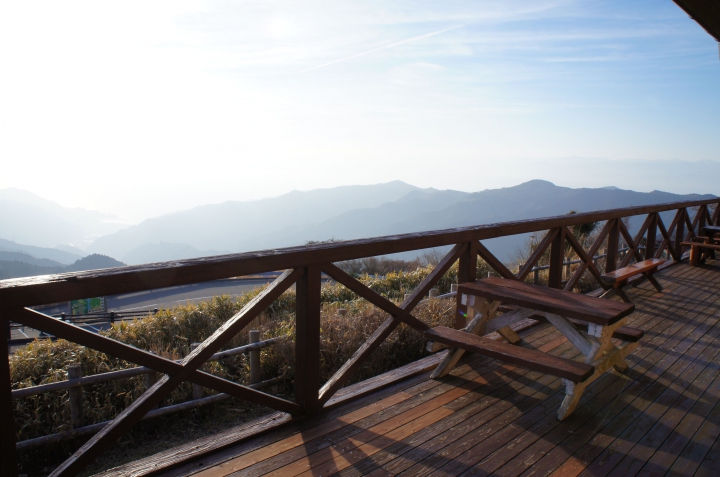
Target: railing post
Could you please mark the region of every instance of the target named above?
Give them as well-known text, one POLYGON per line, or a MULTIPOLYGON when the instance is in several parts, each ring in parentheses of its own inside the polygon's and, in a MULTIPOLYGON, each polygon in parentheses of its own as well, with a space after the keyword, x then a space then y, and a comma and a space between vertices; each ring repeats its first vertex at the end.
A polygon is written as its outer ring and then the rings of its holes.
MULTIPOLYGON (((471 241, 464 253, 460 254, 458 266, 458 284, 475 281, 477 277, 477 270, 478 252, 477 241, 471 241)), ((458 300, 457 311, 455 317, 455 328, 460 329, 466 326, 467 309, 465 305, 460 304, 460 300, 458 300)))
POLYGON ((539 283, 539 269, 536 267, 534 267, 533 272, 533 283, 536 285, 540 284, 539 283))
POLYGON ((646 241, 645 260, 649 259, 654 258, 655 254, 656 242, 658 219, 658 213, 653 213, 647 231, 646 241))
POLYGON ((680 259, 682 258, 682 247, 681 243, 685 238, 685 214, 687 213, 686 209, 678 209, 678 213, 680 216, 676 226, 675 235, 674 247, 675 247, 676 256, 680 259))
POLYGON ((17 477, 16 439, 16 435, 13 404, 12 399, 12 385, 9 367, 9 340, 10 322, 9 315, 5 312, 0 311, 0 323, 5 329, 0 334, 0 346, 2 349, 2 359, 0 359, 0 413, 3 417, 0 421, 0 476, 5 477, 17 477))
POLYGON ((565 227, 560 227, 557 234, 551 244, 549 271, 548 286, 554 288, 562 288, 562 280, 564 256, 565 232, 565 227))
MULTIPOLYGON (((250 380, 250 383, 253 384, 260 382, 260 349, 256 350, 249 351, 250 380)), ((260 342, 260 330, 249 330, 249 344, 260 342)))
MULTIPOLYGON (((197 384, 193 383, 192 386, 192 396, 193 400, 202 399, 205 395, 205 391, 203 387, 197 384)), ((195 350, 202 343, 193 343, 190 347, 191 351, 195 350)))
POLYGON ((296 285, 296 324, 295 363, 295 392, 297 401, 306 414, 316 414, 319 410, 318 392, 319 392, 320 339, 321 271, 317 266, 307 266, 296 285))
POLYGON ((613 223, 608 234, 608 242, 606 254, 606 260, 605 273, 616 270, 617 266, 617 258, 619 246, 619 221, 622 219, 613 219, 613 223))
MULTIPOLYGON (((70 407, 72 428, 75 429, 84 426, 83 393, 83 386, 77 386, 69 388, 69 403, 70 407)), ((70 364, 67 368, 68 380, 71 381, 81 378, 83 375, 80 364, 70 364)))
POLYGON ((706 225, 706 218, 708 211, 708 205, 701 205, 698 209, 697 214, 699 214, 698 227, 696 235, 702 235, 704 229, 706 225))

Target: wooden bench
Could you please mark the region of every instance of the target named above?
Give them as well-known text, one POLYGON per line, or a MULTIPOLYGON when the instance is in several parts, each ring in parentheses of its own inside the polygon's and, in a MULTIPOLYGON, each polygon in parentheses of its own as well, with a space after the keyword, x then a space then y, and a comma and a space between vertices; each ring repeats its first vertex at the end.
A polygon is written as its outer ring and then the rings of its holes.
POLYGON ((629 368, 624 358, 636 348, 644 332, 624 326, 628 315, 634 311, 634 305, 529 284, 512 279, 489 278, 458 285, 457 311, 466 317, 467 325, 462 331, 438 326, 425 332, 425 336, 434 343, 442 343, 451 347, 450 351, 432 374, 431 378, 441 378, 451 371, 466 351, 476 353, 560 377, 565 384, 565 397, 558 412, 558 419, 563 420, 574 411, 587 385, 612 368, 622 372, 629 368), (540 317, 556 327, 585 357, 584 362, 569 360, 511 344, 522 341, 509 326, 531 317, 540 317), (481 337, 487 332, 495 330, 510 343, 500 342, 481 337), (502 303, 516 308, 498 316, 498 309, 502 303), (621 341, 618 347, 611 338, 621 341))
POLYGON ((652 275, 665 260, 661 259, 648 259, 601 275, 601 279, 605 285, 611 287, 600 296, 606 297, 613 293, 618 294, 627 304, 632 302, 622 288, 628 284, 628 280, 633 277, 642 274, 648 279, 658 292, 662 292, 663 290, 660 284, 652 275))
POLYGON ((693 242, 682 242, 681 245, 691 247, 690 256, 689 261, 691 266, 697 266, 704 262, 707 257, 707 251, 715 251, 720 250, 720 245, 716 244, 703 243, 699 242, 691 241, 693 242))
POLYGON ((439 326, 424 332, 425 337, 430 340, 463 349, 467 351, 498 359, 576 382, 583 382, 594 373, 594 366, 587 364, 543 353, 538 351, 517 346, 499 341, 492 340, 478 336, 459 330, 439 326))

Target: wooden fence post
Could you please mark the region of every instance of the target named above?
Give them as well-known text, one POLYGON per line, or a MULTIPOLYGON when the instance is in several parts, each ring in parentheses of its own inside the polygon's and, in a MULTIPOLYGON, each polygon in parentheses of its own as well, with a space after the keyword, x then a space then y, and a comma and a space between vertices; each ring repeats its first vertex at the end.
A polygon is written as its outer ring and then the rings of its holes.
MULTIPOLYGON (((193 400, 202 399, 205 395, 205 391, 203 387, 197 384, 193 383, 192 388, 192 396, 193 400)), ((202 343, 193 343, 190 347, 191 351, 196 349, 202 343)))
POLYGON ((655 254, 658 219, 658 214, 653 212, 647 231, 646 241, 645 260, 654 258, 655 254))
MULTIPOLYGON (((260 349, 256 350, 249 351, 250 379, 250 383, 253 384, 260 382, 260 349)), ((249 330, 249 344, 260 342, 260 331, 256 330, 249 330)))
POLYGON ((548 286, 554 288, 562 288, 562 280, 564 256, 565 232, 565 227, 561 227, 553 240, 551 244, 549 271, 548 286))
POLYGON ((313 415, 319 411, 319 398, 320 329, 321 269, 315 266, 304 267, 304 273, 296 284, 296 333, 295 356, 295 378, 294 383, 297 402, 303 409, 305 414, 313 415))
MULTIPOLYGON (((477 241, 473 241, 468 244, 467 249, 459 256, 458 271, 458 284, 475 281, 477 277, 477 272, 478 252, 477 241)), ((455 317, 455 328, 460 329, 466 326, 467 307, 458 300, 457 311, 455 317)))
POLYGON ((606 260, 605 273, 615 271, 617 267, 617 260, 619 245, 619 221, 622 219, 613 219, 614 221, 608 234, 608 242, 606 254, 606 260))
POLYGON ((699 218, 697 228, 697 235, 703 235, 703 230, 707 223, 707 219, 706 221, 708 210, 708 205, 701 205, 698 209, 697 214, 699 214, 699 218))
POLYGON ((685 208, 677 210, 679 215, 680 213, 680 217, 676 225, 674 245, 675 251, 679 261, 682 257, 682 247, 681 243, 685 238, 685 215, 687 212, 685 208))
MULTIPOLYGON (((83 396, 84 394, 82 386, 78 386, 69 388, 69 402, 70 408, 72 429, 81 428, 84 424, 83 396)), ((72 381, 83 377, 83 373, 80 364, 71 364, 67 366, 68 381, 72 381)))
POLYGON ((0 421, 0 475, 3 477, 17 477, 16 441, 16 435, 13 404, 12 397, 12 385, 9 368, 9 351, 8 344, 9 340, 10 324, 9 315, 4 312, 0 312, 0 324, 3 329, 0 333, 0 347, 3 349, 0 361, 0 413, 3 417, 0 421))

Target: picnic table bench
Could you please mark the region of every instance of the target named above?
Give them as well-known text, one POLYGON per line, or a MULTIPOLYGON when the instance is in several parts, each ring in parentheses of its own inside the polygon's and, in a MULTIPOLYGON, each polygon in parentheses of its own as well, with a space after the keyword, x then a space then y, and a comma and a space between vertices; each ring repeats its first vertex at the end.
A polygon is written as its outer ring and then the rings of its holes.
POLYGON ((647 279, 655 288, 659 292, 663 291, 662 286, 652 275, 665 260, 653 258, 638 262, 628 266, 601 275, 601 279, 605 286, 611 287, 600 296, 606 297, 613 293, 618 294, 627 304, 632 302, 622 288, 628 284, 628 280, 636 275, 643 274, 647 279))
POLYGON ((715 242, 715 234, 720 232, 720 226, 706 226, 702 229, 707 236, 696 236, 693 241, 686 242, 682 242, 682 246, 688 246, 691 248, 690 253, 690 263, 693 267, 705 262, 706 258, 715 258, 715 251, 720 249, 720 245, 715 242))
POLYGON ((565 397, 558 412, 558 418, 563 421, 574 411, 586 387, 612 367, 621 372, 629 368, 624 358, 636 349, 643 332, 624 326, 628 315, 634 311, 634 305, 528 284, 515 280, 493 277, 459 285, 457 297, 458 313, 467 308, 467 325, 462 331, 440 326, 426 331, 425 335, 429 340, 449 345, 450 351, 431 376, 439 379, 451 371, 466 351, 476 353, 560 377, 565 385, 565 397), (515 345, 521 340, 509 325, 531 316, 542 316, 559 330, 585 357, 583 362, 563 358, 515 345), (490 340, 481 336, 496 329, 508 342, 490 340), (501 304, 517 306, 514 310, 498 316, 498 309, 501 304), (621 342, 617 346, 612 342, 613 337, 621 342))

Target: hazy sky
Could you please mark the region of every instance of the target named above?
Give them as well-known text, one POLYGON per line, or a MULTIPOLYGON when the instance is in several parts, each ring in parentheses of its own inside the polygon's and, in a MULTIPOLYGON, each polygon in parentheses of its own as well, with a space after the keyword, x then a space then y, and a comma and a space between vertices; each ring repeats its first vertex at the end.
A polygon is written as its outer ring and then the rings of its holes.
MULTIPOLYGON (((101 209, 131 220, 204 203, 268 197, 292 190, 402 180, 420 186, 473 191, 511 185, 536 176, 567 186, 628 185, 627 168, 643 161, 720 161, 720 63, 717 43, 670 0, 387 1, 105 2, 1 2, 0 11, 0 187, 21 187, 65 205, 101 209)), ((673 168, 683 169, 682 162, 668 162, 666 184, 659 188, 657 175, 632 174, 635 190, 694 191, 692 179, 673 181, 673 168)))

